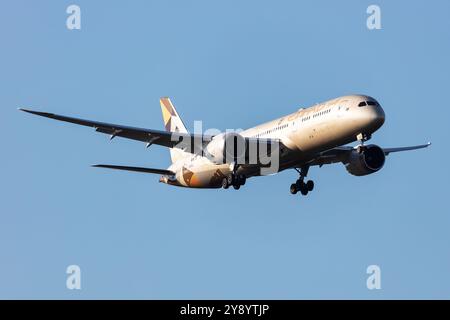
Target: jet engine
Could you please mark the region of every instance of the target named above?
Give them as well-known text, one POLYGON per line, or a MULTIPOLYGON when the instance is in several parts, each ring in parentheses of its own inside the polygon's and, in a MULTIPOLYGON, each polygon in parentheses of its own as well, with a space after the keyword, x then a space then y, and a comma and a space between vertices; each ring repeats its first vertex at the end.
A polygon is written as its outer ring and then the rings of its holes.
POLYGON ((213 137, 212 141, 207 144, 205 157, 206 156, 212 161, 217 164, 236 162, 240 157, 245 157, 245 140, 240 134, 233 132, 228 132, 226 133, 222 133, 213 137))
POLYGON ((368 145, 366 146, 359 146, 352 151, 345 165, 348 172, 353 175, 358 176, 362 176, 374 173, 380 170, 384 166, 385 160, 385 154, 382 148, 376 145, 368 145))

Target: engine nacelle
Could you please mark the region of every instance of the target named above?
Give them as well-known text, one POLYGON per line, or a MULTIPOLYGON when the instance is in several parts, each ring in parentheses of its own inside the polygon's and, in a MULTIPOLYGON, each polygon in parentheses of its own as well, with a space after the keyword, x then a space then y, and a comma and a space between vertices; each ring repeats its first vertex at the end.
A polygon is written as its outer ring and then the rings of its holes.
POLYGON ((205 154, 210 160, 217 164, 236 162, 238 158, 245 156, 245 140, 240 134, 233 132, 227 132, 214 136, 211 142, 208 143, 205 154))
POLYGON ((384 166, 385 160, 385 154, 382 148, 376 145, 368 145, 364 146, 359 146, 354 150, 351 153, 345 165, 346 168, 349 173, 356 176, 362 176, 374 173, 380 170, 384 166))

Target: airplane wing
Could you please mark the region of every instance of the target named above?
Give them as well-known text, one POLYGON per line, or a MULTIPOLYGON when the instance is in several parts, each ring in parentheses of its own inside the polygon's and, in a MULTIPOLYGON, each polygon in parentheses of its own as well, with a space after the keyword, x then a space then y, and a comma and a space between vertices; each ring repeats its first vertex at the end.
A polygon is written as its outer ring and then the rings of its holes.
MULTIPOLYGON (((309 163, 312 166, 317 165, 321 166, 325 164, 329 164, 341 162, 345 162, 348 158, 349 153, 353 151, 355 147, 347 146, 340 146, 342 147, 337 147, 326 151, 321 153, 314 159, 309 163)), ((382 148, 386 156, 391 153, 404 151, 415 150, 424 148, 428 147, 432 144, 430 143, 420 145, 404 147, 382 148)))
MULTIPOLYGON (((174 132, 140 128, 114 124, 88 120, 32 110, 19 108, 19 110, 32 114, 48 118, 80 125, 94 128, 98 132, 109 134, 111 139, 119 137, 145 142, 149 146, 154 144, 172 148, 176 147, 188 152, 195 154, 202 154, 204 145, 213 140, 213 136, 180 132, 174 132)), ((279 140, 275 139, 255 138, 244 138, 247 144, 247 151, 251 144, 257 145, 263 143, 270 149, 279 144, 279 140)))
POLYGON ((391 153, 405 151, 414 150, 418 149, 425 148, 431 145, 430 141, 426 144, 414 146, 405 147, 387 148, 383 148, 383 150, 385 153, 385 155, 389 155, 391 153))
POLYGON ((166 175, 171 175, 171 176, 175 175, 175 173, 169 170, 160 169, 148 168, 139 167, 123 166, 113 165, 95 164, 97 165, 92 165, 92 167, 103 168, 113 169, 120 170, 131 171, 144 173, 148 173, 166 175))
MULTIPOLYGON (((98 132, 109 134, 112 140, 115 136, 145 142, 148 146, 155 144, 171 148, 176 147, 181 145, 198 146, 201 148, 202 143, 197 142, 206 142, 211 141, 212 136, 175 132, 171 132, 149 129, 139 128, 120 125, 94 121, 59 115, 51 113, 35 111, 21 108, 19 110, 36 115, 57 120, 94 128, 98 132)), ((192 149, 190 152, 195 153, 192 149)))

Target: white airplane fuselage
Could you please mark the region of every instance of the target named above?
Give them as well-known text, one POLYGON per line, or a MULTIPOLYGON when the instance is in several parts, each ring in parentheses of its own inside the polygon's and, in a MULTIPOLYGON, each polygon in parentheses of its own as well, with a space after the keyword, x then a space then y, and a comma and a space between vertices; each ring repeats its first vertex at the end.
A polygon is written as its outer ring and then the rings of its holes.
MULTIPOLYGON (((288 115, 243 131, 239 133, 244 138, 267 138, 279 140, 286 148, 285 152, 280 154, 278 171, 300 167, 315 157, 318 153, 353 142, 364 137, 369 136, 383 125, 385 118, 385 114, 382 108, 376 100, 368 96, 362 95, 350 95, 327 101, 308 108, 302 108, 288 115)), ((176 174, 172 176, 162 176, 160 182, 178 186, 201 188, 220 188, 222 181, 232 170, 231 164, 216 164, 208 158, 198 155, 193 155, 172 164, 168 169, 176 174)), ((258 170, 245 172, 245 168, 241 168, 247 177, 260 175, 258 170)))

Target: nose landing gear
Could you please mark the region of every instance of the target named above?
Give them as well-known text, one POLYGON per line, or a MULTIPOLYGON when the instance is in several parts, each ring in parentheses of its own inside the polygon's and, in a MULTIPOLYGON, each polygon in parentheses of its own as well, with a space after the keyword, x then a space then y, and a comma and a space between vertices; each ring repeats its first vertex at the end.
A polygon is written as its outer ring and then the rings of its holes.
POLYGON ((304 179, 307 175, 309 168, 309 166, 303 166, 300 171, 297 169, 295 169, 300 175, 299 179, 294 183, 290 185, 290 193, 292 194, 296 194, 300 191, 301 194, 305 196, 311 191, 314 189, 314 183, 312 180, 308 180, 305 184, 304 179))
POLYGON ((356 137, 359 142, 361 146, 363 146, 365 142, 371 139, 371 134, 361 133, 359 133, 356 137))

